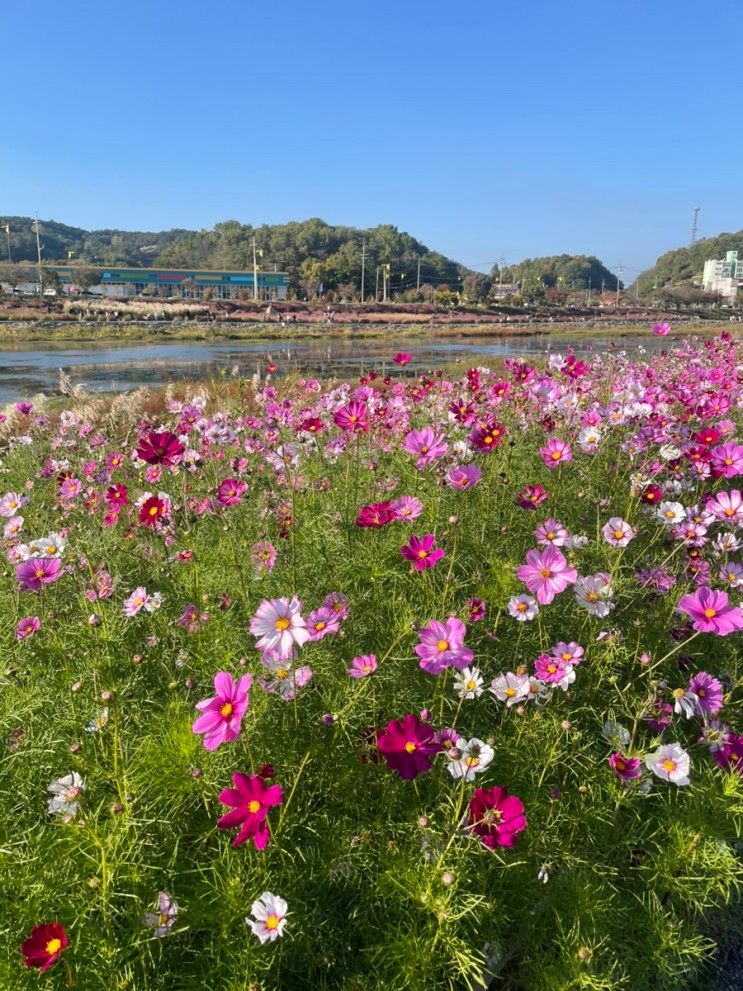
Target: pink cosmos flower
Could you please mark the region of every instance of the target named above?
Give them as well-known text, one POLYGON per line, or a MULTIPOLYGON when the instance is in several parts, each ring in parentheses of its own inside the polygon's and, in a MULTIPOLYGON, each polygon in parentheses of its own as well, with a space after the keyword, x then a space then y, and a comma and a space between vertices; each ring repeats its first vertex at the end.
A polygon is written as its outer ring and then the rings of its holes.
POLYGON ((461 671, 470 664, 474 656, 473 652, 463 645, 466 629, 465 624, 456 617, 449 617, 444 624, 434 619, 419 631, 419 644, 414 647, 414 651, 420 657, 419 666, 430 674, 438 675, 450 665, 461 671))
POLYGON ((605 541, 612 546, 621 548, 626 547, 629 543, 637 535, 629 523, 618 517, 611 517, 601 530, 605 541))
POLYGON ((126 617, 131 618, 137 614, 149 601, 149 597, 145 587, 136 587, 132 593, 122 604, 123 612, 126 617))
POLYGON ((217 502, 224 507, 231 507, 239 504, 247 489, 247 484, 242 480, 231 478, 227 478, 220 483, 217 490, 217 502))
POLYGON ((254 575, 257 577, 264 577, 272 572, 275 566, 277 559, 277 552, 273 545, 267 541, 259 541, 251 547, 250 554, 251 567, 254 575))
POLYGON ((544 546, 551 545, 557 547, 564 546, 569 537, 569 533, 565 526, 556 520, 550 518, 535 529, 535 538, 538 544, 544 546))
POLYGON ((334 423, 341 429, 348 432, 365 432, 369 430, 368 412, 366 404, 358 400, 353 400, 345 406, 340 407, 334 414, 334 423))
POLYGON ((401 720, 391 720, 379 736, 377 745, 388 766, 399 774, 404 780, 411 780, 430 769, 432 756, 442 749, 441 744, 436 742, 434 729, 429 725, 421 722, 416 714, 408 714, 401 720))
POLYGON ((518 577, 536 597, 537 601, 543 605, 551 603, 556 596, 577 580, 577 571, 567 566, 566 559, 556 547, 548 546, 543 550, 529 550, 526 555, 526 564, 519 566, 516 571, 518 577))
POLYGON ((568 672, 571 667, 559 658, 545 653, 541 653, 534 662, 536 675, 542 682, 554 684, 561 682, 568 672))
POLYGON ((332 610, 338 618, 342 621, 347 619, 350 613, 349 600, 341 591, 329 593, 322 602, 322 607, 332 610))
POLYGON ((677 610, 687 615, 693 620, 693 628, 700 632, 710 632, 720 636, 725 636, 743 628, 743 614, 740 608, 729 605, 728 596, 725 592, 713 590, 708 587, 700 587, 695 593, 686 595, 681 598, 677 606, 677 610))
POLYGON ((203 714, 193 723, 192 730, 195 734, 204 734, 204 748, 210 751, 216 749, 220 744, 237 739, 239 735, 242 719, 249 703, 249 692, 252 682, 252 675, 246 674, 236 683, 231 674, 220 671, 214 678, 215 696, 199 701, 195 707, 203 714))
POLYGON ((408 364, 412 359, 412 355, 408 353, 399 352, 393 357, 393 361, 400 366, 404 366, 408 364))
POLYGON ((699 672, 690 679, 689 690, 696 698, 696 710, 703 715, 711 715, 720 712, 723 706, 724 693, 722 683, 707 672, 699 672))
POLYGON ((636 757, 629 757, 623 754, 622 751, 616 751, 607 758, 610 767, 619 778, 623 780, 629 780, 639 778, 642 774, 641 763, 641 759, 636 757))
POLYGON ((477 622, 482 620, 485 618, 487 611, 485 603, 480 599, 476 597, 470 597, 467 599, 468 617, 471 622, 477 622))
POLYGON ((19 564, 16 568, 15 575, 24 590, 31 590, 38 591, 46 584, 50 584, 58 580, 62 573, 62 562, 57 558, 32 558, 19 564))
POLYGON ((365 678, 373 673, 377 670, 378 664, 376 657, 373 653, 368 655, 362 655, 352 658, 351 665, 347 670, 348 675, 355 679, 365 678))
POLYGON ((557 438, 551 438, 544 447, 540 448, 540 455, 546 466, 550 469, 554 469, 563 463, 568 462, 572 460, 572 452, 570 444, 557 438))
POLYGON ((715 750, 713 754, 713 758, 718 765, 727 770, 735 771, 743 778, 743 735, 730 734, 723 746, 715 750))
POLYGON ((583 660, 584 652, 584 648, 575 642, 558 642, 552 649, 552 655, 566 664, 576 665, 583 660))
POLYGON ((235 788, 222 790, 218 798, 223 805, 232 806, 232 811, 223 814, 216 823, 220 829, 228 829, 237 826, 242 826, 232 843, 232 847, 236 847, 252 838, 257 850, 263 850, 267 846, 270 836, 267 819, 269 809, 280 804, 283 799, 283 789, 278 783, 266 787, 262 779, 257 775, 248 776, 240 772, 234 772, 232 781, 235 788))
POLYGON ((734 489, 729 492, 720 492, 706 503, 704 508, 718 520, 731 523, 743 523, 743 496, 738 489, 734 489))
POLYGON ((74 477, 68 477, 63 480, 59 487, 59 493, 61 498, 67 501, 70 501, 76 498, 82 490, 82 482, 78 479, 74 477))
POLYGON ((516 501, 520 508, 528 510, 534 510, 545 501, 549 498, 549 493, 540 485, 538 484, 533 486, 527 485, 517 494, 516 501))
POLYGON ((19 621, 16 628, 16 638, 20 641, 32 638, 41 626, 40 620, 34 616, 28 616, 19 621))
POLYGON ((469 805, 469 828, 488 849, 494 849, 498 846, 509 847, 514 845, 517 835, 527 827, 523 803, 517 797, 508 795, 505 788, 496 786, 490 789, 476 788, 469 805))
POLYGON ((22 496, 14 492, 8 492, 0 498, 0 517, 7 518, 13 517, 23 506, 27 504, 29 500, 27 496, 22 496))
POLYGON ((485 420, 477 424, 469 435, 469 443, 477 450, 483 452, 488 452, 496 450, 503 442, 505 435, 505 428, 492 417, 487 417, 485 420))
POLYGON ((404 495, 390 503, 395 515, 395 519, 399 521, 411 521, 419 517, 423 508, 422 503, 415 497, 408 495, 404 495))
POLYGON ((447 484, 453 488, 461 490, 469 489, 478 483, 482 477, 482 471, 477 465, 472 463, 468 464, 455 466, 448 471, 446 475, 447 484))
POLYGON ((310 613, 306 618, 306 624, 307 628, 310 633, 310 640, 316 642, 325 638, 326 636, 336 634, 340 628, 340 617, 329 607, 321 606, 320 608, 310 613))
POLYGON ((670 323, 662 322, 655 322, 652 327, 652 333, 656 336, 666 336, 670 333, 671 329, 670 323))
POLYGON ((406 436, 403 442, 403 448, 408 452, 418 457, 416 466, 420 471, 433 461, 443 456, 448 451, 448 446, 443 435, 437 435, 432 428, 426 427, 421 430, 412 430, 406 436))
POLYGON ((421 571, 433 568, 446 552, 441 548, 435 548, 435 535, 429 534, 421 538, 414 535, 410 535, 408 544, 400 548, 402 556, 413 564, 414 570, 421 571))
POLYGON ((711 466, 717 477, 733 478, 743 473, 743 445, 732 442, 714 447, 711 452, 711 466))
POLYGON ((310 634, 300 613, 302 605, 298 597, 294 596, 290 599, 286 597, 263 601, 250 621, 250 632, 259 638, 256 645, 260 651, 274 651, 280 659, 288 657, 295 645, 300 647, 310 639, 310 634))

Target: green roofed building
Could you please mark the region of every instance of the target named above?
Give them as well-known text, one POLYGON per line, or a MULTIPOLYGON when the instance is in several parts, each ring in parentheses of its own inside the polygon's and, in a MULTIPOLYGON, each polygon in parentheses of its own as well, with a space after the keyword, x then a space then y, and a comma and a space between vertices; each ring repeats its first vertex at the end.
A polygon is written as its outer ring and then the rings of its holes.
MULTIPOLYGON (((102 267, 86 266, 84 271, 89 285, 92 273, 100 273, 100 282, 91 287, 90 292, 113 297, 149 296, 159 298, 202 298, 206 294, 212 298, 222 299, 237 298, 251 298, 255 295, 262 300, 278 300, 286 298, 288 278, 285 272, 219 271, 142 268, 102 267)), ((72 287, 80 277, 81 267, 58 265, 44 265, 44 270, 57 274, 63 287, 72 287)))

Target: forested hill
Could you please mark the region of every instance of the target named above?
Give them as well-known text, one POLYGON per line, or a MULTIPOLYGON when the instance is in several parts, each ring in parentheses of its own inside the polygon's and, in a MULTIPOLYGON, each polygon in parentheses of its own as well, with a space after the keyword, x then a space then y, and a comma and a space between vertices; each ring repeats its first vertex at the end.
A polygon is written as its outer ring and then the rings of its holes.
MULTIPOLYGON (((388 266, 389 285, 396 293, 415 287, 420 273, 420 284, 446 285, 455 290, 469 270, 441 254, 431 250, 411 236, 388 224, 364 230, 351 227, 329 225, 318 218, 300 222, 254 227, 231 220, 219 223, 211 230, 192 231, 179 229, 155 233, 114 230, 88 231, 51 221, 39 220, 44 261, 67 261, 68 251, 73 251, 72 263, 87 264, 250 270, 253 265, 253 241, 255 237, 259 267, 288 272, 292 286, 300 287, 302 283, 324 283, 326 289, 360 287, 363 252, 365 260, 365 280, 367 292, 375 286, 378 268, 388 266)), ((14 262, 36 261, 36 242, 32 217, 0 217, 0 227, 10 226, 11 250, 14 262)))
POLYGON ((525 286, 538 284, 546 288, 558 288, 566 291, 573 290, 600 289, 615 290, 617 286, 617 276, 612 272, 595 256, 561 254, 525 260, 517 264, 505 267, 502 274, 496 266, 493 270, 492 276, 508 283, 519 283, 525 286))
POLYGON ((653 267, 643 272, 639 277, 642 285, 663 287, 701 279, 705 260, 710 259, 722 259, 728 251, 737 250, 743 259, 743 230, 736 233, 724 233, 697 241, 693 246, 675 249, 660 256, 653 267))

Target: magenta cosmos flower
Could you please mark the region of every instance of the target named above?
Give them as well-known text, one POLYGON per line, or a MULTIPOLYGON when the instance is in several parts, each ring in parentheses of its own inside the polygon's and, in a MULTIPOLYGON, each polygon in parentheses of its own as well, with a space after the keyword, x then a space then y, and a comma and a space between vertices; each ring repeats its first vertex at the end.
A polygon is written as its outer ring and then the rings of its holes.
POLYGON ((514 845, 517 834, 526 828, 526 821, 523 804, 519 798, 508 795, 505 789, 498 785, 488 790, 481 788, 476 789, 470 802, 469 811, 469 829, 478 836, 484 845, 490 849, 500 846, 509 847, 514 845))
POLYGON ((743 445, 732 442, 714 447, 711 452, 711 465, 713 470, 718 477, 733 478, 743 473, 743 445))
POLYGON ((445 553, 443 549, 434 547, 436 537, 432 533, 420 538, 411 534, 408 544, 400 548, 402 556, 412 563, 414 570, 421 571, 433 568, 445 553))
POLYGON ((431 757, 443 748, 436 742, 434 729, 429 725, 421 722, 416 714, 408 714, 401 720, 391 720, 378 738, 378 748, 390 768, 396 771, 404 780, 413 780, 418 774, 428 771, 431 766, 431 757))
POLYGON ((550 469, 556 468, 563 463, 568 462, 572 460, 572 453, 571 446, 566 442, 557 438, 553 438, 548 441, 546 445, 540 449, 540 455, 546 466, 550 469))
POLYGON ((397 516, 392 504, 388 501, 382 502, 365 506, 360 509, 355 522, 358 527, 367 527, 378 528, 386 525, 396 520, 397 516))
POLYGON ((447 472, 446 477, 447 484, 453 488, 461 490, 465 490, 471 488, 479 482, 482 476, 482 470, 476 465, 472 463, 471 464, 459 465, 453 467, 447 472))
POLYGON ((743 615, 740 608, 729 605, 728 596, 725 592, 714 590, 708 587, 701 587, 692 594, 688 594, 682 597, 677 605, 677 609, 691 618, 693 624, 693 628, 699 632, 710 632, 720 636, 725 636, 735 631, 743 629, 743 615))
POLYGON ((40 620, 35 616, 28 616, 19 621, 16 628, 16 637, 19 641, 32 638, 41 627, 40 620))
POLYGON ((358 400, 353 400, 345 406, 340 407, 334 414, 334 423, 341 429, 348 432, 366 432, 369 428, 368 413, 367 406, 362 402, 358 400))
POLYGON ((708 673, 703 671, 697 673, 690 679, 689 691, 697 697, 696 707, 699 712, 705 715, 718 713, 723 708, 724 692, 721 682, 708 673))
POLYGON ((397 364, 403 366, 407 365, 412 359, 412 355, 408 353, 399 352, 393 357, 393 361, 397 364))
POLYGON ((465 624, 458 617, 449 617, 444 624, 435 620, 430 621, 426 626, 419 630, 419 644, 413 648, 420 658, 419 666, 430 674, 438 675, 450 665, 461 671, 470 664, 474 656, 472 651, 465 647, 463 643, 466 630, 465 624))
POLYGON ((263 850, 267 846, 270 836, 267 820, 269 808, 279 805, 283 799, 283 790, 279 783, 265 787, 263 780, 257 775, 248 776, 240 772, 235 772, 232 779, 234 788, 221 790, 219 800, 223 805, 232 806, 232 811, 226 813, 219 818, 217 825, 221 830, 242 826, 231 845, 237 847, 252 838, 257 850, 263 850))
POLYGON ((239 736, 242 719, 249 703, 249 692, 253 677, 249 674, 242 676, 237 684, 230 673, 220 672, 214 678, 215 696, 197 702, 196 707, 202 714, 193 724, 192 729, 195 734, 204 734, 204 747, 208 750, 214 750, 222 743, 234 740, 239 736))
POLYGON ((545 501, 549 498, 549 494, 540 484, 535 485, 527 485, 516 495, 516 501, 520 508, 528 510, 534 510, 545 501))
POLYGON ((176 463, 185 450, 175 434, 168 431, 157 432, 152 431, 140 439, 137 454, 139 458, 149 464, 161 464, 170 467, 176 463))
POLYGON ((516 569, 517 576, 536 597, 537 601, 543 605, 551 603, 557 595, 577 580, 577 571, 567 566, 566 559, 556 547, 550 545, 541 550, 529 550, 526 555, 526 563, 516 569))
POLYGON ((286 597, 263 601, 252 618, 250 624, 250 633, 259 638, 256 645, 259 650, 275 652, 278 658, 287 658, 296 644, 299 648, 310 639, 310 633, 301 614, 302 603, 294 596, 290 599, 286 597))
POLYGON ((713 757, 716 763, 724 769, 737 772, 743 778, 743 734, 739 735, 731 734, 725 744, 721 747, 715 750, 713 757))
POLYGON ((655 322, 652 327, 652 331, 655 336, 666 336, 670 333, 671 329, 671 325, 666 322, 655 322))
POLYGON ((635 779, 641 776, 642 772, 640 758, 626 756, 620 750, 608 756, 607 760, 612 770, 620 779, 625 780, 635 779))
POLYGON ((481 452, 489 452, 497 449, 504 440, 505 432, 505 428, 492 417, 487 417, 484 421, 477 424, 471 432, 468 439, 472 447, 481 452))
POLYGON ((221 507, 231 507, 237 505, 241 500, 247 489, 247 485, 244 481, 233 478, 227 478, 220 483, 217 489, 217 501, 221 507))
POLYGON ((44 584, 49 584, 58 580, 62 572, 62 562, 57 558, 33 558, 19 564, 16 568, 15 575, 24 590, 40 590, 44 584))

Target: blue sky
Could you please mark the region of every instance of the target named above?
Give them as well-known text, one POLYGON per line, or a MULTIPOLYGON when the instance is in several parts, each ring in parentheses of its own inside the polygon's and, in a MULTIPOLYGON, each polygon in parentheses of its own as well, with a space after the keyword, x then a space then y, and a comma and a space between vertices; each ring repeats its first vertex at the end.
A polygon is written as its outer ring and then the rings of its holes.
POLYGON ((179 0, 100 2, 28 0, 5 9, 0 20, 0 61, 5 95, 0 123, 0 213, 35 214, 79 226, 156 230, 173 227, 207 228, 228 217, 255 224, 319 217, 359 227, 391 222, 436 249, 484 271, 502 255, 508 261, 560 252, 596 254, 610 266, 625 264, 625 279, 670 248, 687 244, 693 206, 701 206, 700 235, 743 229, 743 74, 740 70, 743 9, 737 0, 616 0, 606 3, 480 0, 456 4, 414 0, 370 4, 179 0))

